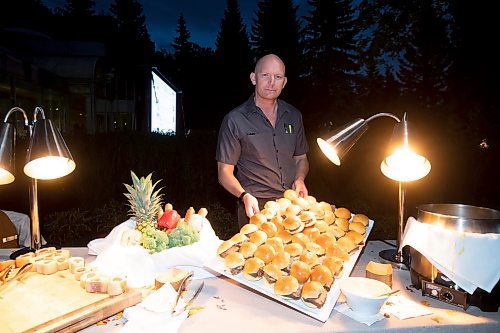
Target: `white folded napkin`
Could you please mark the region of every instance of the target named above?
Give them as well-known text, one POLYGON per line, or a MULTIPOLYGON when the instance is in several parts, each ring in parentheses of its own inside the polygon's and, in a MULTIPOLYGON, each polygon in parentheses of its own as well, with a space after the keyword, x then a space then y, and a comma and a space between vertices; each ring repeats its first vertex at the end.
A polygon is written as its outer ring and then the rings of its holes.
POLYGON ((410 217, 407 222, 400 247, 409 245, 419 252, 433 265, 461 288, 471 294, 479 287, 490 293, 500 278, 500 261, 498 257, 500 250, 500 235, 491 233, 483 234, 464 232, 446 229, 432 224, 422 223, 410 217))
MULTIPOLYGON (((146 261, 152 260, 154 267, 154 273, 159 274, 164 272, 172 267, 188 266, 185 269, 194 272, 194 279, 203 279, 215 276, 213 274, 203 269, 204 264, 212 260, 216 255, 217 248, 222 241, 217 237, 209 221, 205 218, 200 234, 200 240, 190 245, 171 248, 158 253, 150 254, 144 249, 144 257, 146 261)), ((110 253, 119 253, 124 246, 119 245, 121 238, 124 231, 135 228, 135 220, 129 219, 114 228, 105 238, 95 239, 88 243, 89 255, 98 255, 95 265, 99 265, 105 270, 109 271, 113 269, 132 271, 137 270, 135 264, 123 262, 124 265, 115 265, 106 263, 99 258, 103 256, 113 259, 110 253)), ((118 275, 120 272, 112 272, 114 275, 118 275)))
POLYGON ((398 294, 390 297, 382 307, 381 312, 396 316, 400 320, 432 314, 433 313, 429 308, 422 305, 409 299, 402 295, 398 294))
POLYGON ((383 312, 380 311, 380 312, 374 315, 367 315, 361 314, 352 310, 348 305, 348 304, 344 302, 345 303, 340 303, 335 306, 334 309, 339 312, 355 320, 368 326, 370 326, 374 323, 383 319, 384 317, 383 312))
MULTIPOLYGON (((172 316, 171 311, 177 294, 173 287, 169 284, 165 284, 159 289, 148 296, 140 304, 124 309, 124 317, 128 320, 122 329, 120 333, 176 333, 188 315, 189 310, 186 310, 178 315, 172 316)), ((182 309, 185 305, 184 301, 181 299, 177 305, 177 309, 182 309)))

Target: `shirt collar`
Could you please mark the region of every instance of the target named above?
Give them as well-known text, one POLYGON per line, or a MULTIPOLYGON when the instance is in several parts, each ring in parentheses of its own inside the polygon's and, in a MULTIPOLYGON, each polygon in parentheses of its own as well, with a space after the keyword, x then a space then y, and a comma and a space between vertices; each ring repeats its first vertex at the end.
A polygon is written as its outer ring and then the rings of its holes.
MULTIPOLYGON (((255 97, 254 99, 255 94, 253 93, 246 102, 247 107, 246 108, 246 112, 247 114, 254 113, 262 113, 262 112, 259 107, 256 106, 255 101, 255 97)), ((281 112, 289 112, 288 108, 284 108, 284 106, 280 99, 277 100, 278 106, 278 117, 281 112)))

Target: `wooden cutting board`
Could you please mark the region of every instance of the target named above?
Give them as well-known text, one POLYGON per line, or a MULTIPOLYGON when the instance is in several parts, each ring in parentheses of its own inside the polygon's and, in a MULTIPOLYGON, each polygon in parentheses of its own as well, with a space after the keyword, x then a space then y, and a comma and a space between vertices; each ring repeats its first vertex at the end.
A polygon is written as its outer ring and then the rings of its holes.
POLYGON ((1 333, 22 332, 73 332, 91 325, 120 311, 127 307, 137 304, 142 300, 142 293, 137 290, 130 290, 123 294, 116 296, 110 296, 106 294, 87 293, 69 271, 65 270, 51 275, 45 275, 31 272, 20 282, 14 282, 0 294, 0 329, 1 333))

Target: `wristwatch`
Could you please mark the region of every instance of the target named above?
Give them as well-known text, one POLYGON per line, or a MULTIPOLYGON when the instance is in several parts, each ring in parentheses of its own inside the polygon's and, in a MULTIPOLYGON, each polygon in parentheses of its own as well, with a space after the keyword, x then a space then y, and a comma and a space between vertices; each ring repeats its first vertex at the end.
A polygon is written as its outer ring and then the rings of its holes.
POLYGON ((238 199, 240 200, 238 201, 244 202, 244 200, 243 200, 245 195, 249 193, 245 191, 243 192, 242 192, 238 199))

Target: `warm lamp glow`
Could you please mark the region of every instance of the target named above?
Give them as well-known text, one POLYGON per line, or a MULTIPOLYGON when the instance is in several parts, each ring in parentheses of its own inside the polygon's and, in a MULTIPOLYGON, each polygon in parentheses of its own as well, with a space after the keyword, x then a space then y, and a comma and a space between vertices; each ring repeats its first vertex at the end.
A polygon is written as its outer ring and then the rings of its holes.
POLYGON ((4 185, 12 183, 15 179, 15 177, 8 171, 2 168, 0 168, 0 185, 4 185))
POLYGON ((44 179, 44 180, 60 178, 69 174, 75 169, 76 165, 74 161, 70 159, 65 157, 53 156, 48 156, 33 160, 25 165, 24 170, 25 174, 32 178, 39 179, 44 179))
POLYGON ((324 155, 333 163, 339 167, 341 163, 336 151, 330 144, 323 139, 319 138, 317 138, 317 142, 324 155))
POLYGON ((422 156, 417 154, 407 147, 404 147, 396 150, 393 154, 384 159, 381 164, 381 172, 387 177, 397 181, 406 182, 418 180, 426 176, 431 171, 431 165, 429 161, 422 156))

